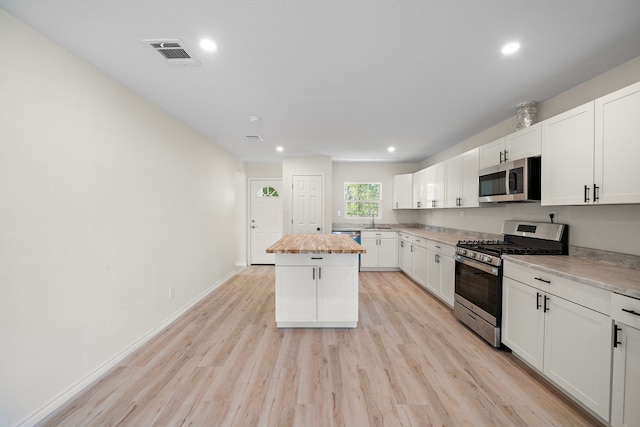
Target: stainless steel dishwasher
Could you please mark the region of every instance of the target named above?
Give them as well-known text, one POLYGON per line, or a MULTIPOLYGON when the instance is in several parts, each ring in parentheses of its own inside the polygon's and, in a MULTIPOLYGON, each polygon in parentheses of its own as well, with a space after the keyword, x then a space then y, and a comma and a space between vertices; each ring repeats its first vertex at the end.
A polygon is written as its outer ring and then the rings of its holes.
MULTIPOLYGON (((340 234, 347 235, 353 239, 356 243, 361 244, 361 234, 360 230, 334 230, 333 229, 332 234, 340 234)), ((358 270, 360 270, 360 262, 361 256, 359 253, 358 258, 358 270)))

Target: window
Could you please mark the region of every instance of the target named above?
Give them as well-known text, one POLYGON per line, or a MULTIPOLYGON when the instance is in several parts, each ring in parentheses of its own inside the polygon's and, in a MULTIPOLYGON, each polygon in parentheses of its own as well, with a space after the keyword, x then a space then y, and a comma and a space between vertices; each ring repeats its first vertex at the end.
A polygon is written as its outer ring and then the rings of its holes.
POLYGON ((346 182, 344 185, 344 194, 346 206, 346 218, 364 218, 369 217, 373 214, 375 218, 380 218, 381 183, 369 182, 371 183, 360 183, 346 182))
POLYGON ((279 197, 279 195, 277 191, 274 187, 266 186, 258 190, 256 194, 256 197, 279 197))

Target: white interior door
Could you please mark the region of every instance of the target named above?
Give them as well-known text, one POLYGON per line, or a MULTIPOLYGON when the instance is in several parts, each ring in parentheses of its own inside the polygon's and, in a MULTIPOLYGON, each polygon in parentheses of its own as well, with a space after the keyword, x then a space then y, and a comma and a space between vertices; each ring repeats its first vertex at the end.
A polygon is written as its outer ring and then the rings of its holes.
POLYGON ((292 180, 292 234, 315 233, 322 233, 323 192, 322 191, 322 176, 318 175, 293 175, 292 180))
POLYGON ((275 254, 267 254, 266 249, 272 244, 282 237, 283 223, 282 196, 282 184, 281 180, 252 180, 250 186, 250 264, 275 264, 275 254))

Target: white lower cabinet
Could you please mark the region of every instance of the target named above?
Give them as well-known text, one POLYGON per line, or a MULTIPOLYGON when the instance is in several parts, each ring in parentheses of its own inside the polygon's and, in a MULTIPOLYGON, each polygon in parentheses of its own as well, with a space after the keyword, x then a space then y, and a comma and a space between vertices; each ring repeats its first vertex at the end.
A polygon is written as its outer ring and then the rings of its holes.
POLYGON ((608 314, 604 314, 608 309, 609 292, 514 264, 505 261, 503 285, 502 342, 515 354, 535 368, 562 390, 608 423, 610 410, 612 321, 608 314))
POLYGON ((454 247, 433 241, 428 241, 426 254, 427 256, 427 289, 445 302, 451 307, 453 307, 454 301, 454 282, 455 280, 454 247))
POLYGON ((398 241, 398 263, 400 270, 408 274, 412 273, 413 267, 411 248, 411 244, 408 238, 408 234, 400 233, 398 241))
POLYGON ((426 256, 426 248, 415 243, 412 247, 412 263, 413 269, 412 276, 417 283, 424 287, 426 285, 428 278, 427 274, 428 270, 428 266, 426 256))
POLYGON ((640 300, 612 293, 612 316, 615 321, 616 332, 614 336, 613 363, 612 394, 611 423, 613 427, 624 427, 640 426, 640 300))
POLYGON ((322 259, 308 261, 314 257, 299 255, 276 255, 276 301, 275 314, 278 327, 356 327, 358 319, 358 260, 357 255, 339 255, 315 257, 322 259), (279 256, 286 261, 279 261, 279 256), (304 265, 290 265, 296 263, 304 265))
POLYGON ((426 239, 406 233, 401 233, 399 237, 400 239, 399 250, 400 266, 401 270, 413 280, 422 286, 426 286, 427 278, 426 239))
POLYGON ((366 253, 362 254, 361 259, 361 271, 371 271, 398 270, 398 256, 397 231, 361 231, 361 245, 366 248, 366 253))

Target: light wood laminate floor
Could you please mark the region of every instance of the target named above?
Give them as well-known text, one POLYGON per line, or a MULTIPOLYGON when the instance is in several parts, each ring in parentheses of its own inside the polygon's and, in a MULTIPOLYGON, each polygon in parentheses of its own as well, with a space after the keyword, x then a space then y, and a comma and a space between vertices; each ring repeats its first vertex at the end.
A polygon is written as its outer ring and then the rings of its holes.
POLYGON ((360 321, 357 329, 276 329, 274 315, 274 267, 255 266, 246 269, 216 290, 190 311, 42 424, 49 426, 279 426, 579 426, 598 425, 597 421, 542 381, 510 353, 491 348, 454 319, 452 311, 400 273, 360 273, 360 321))

